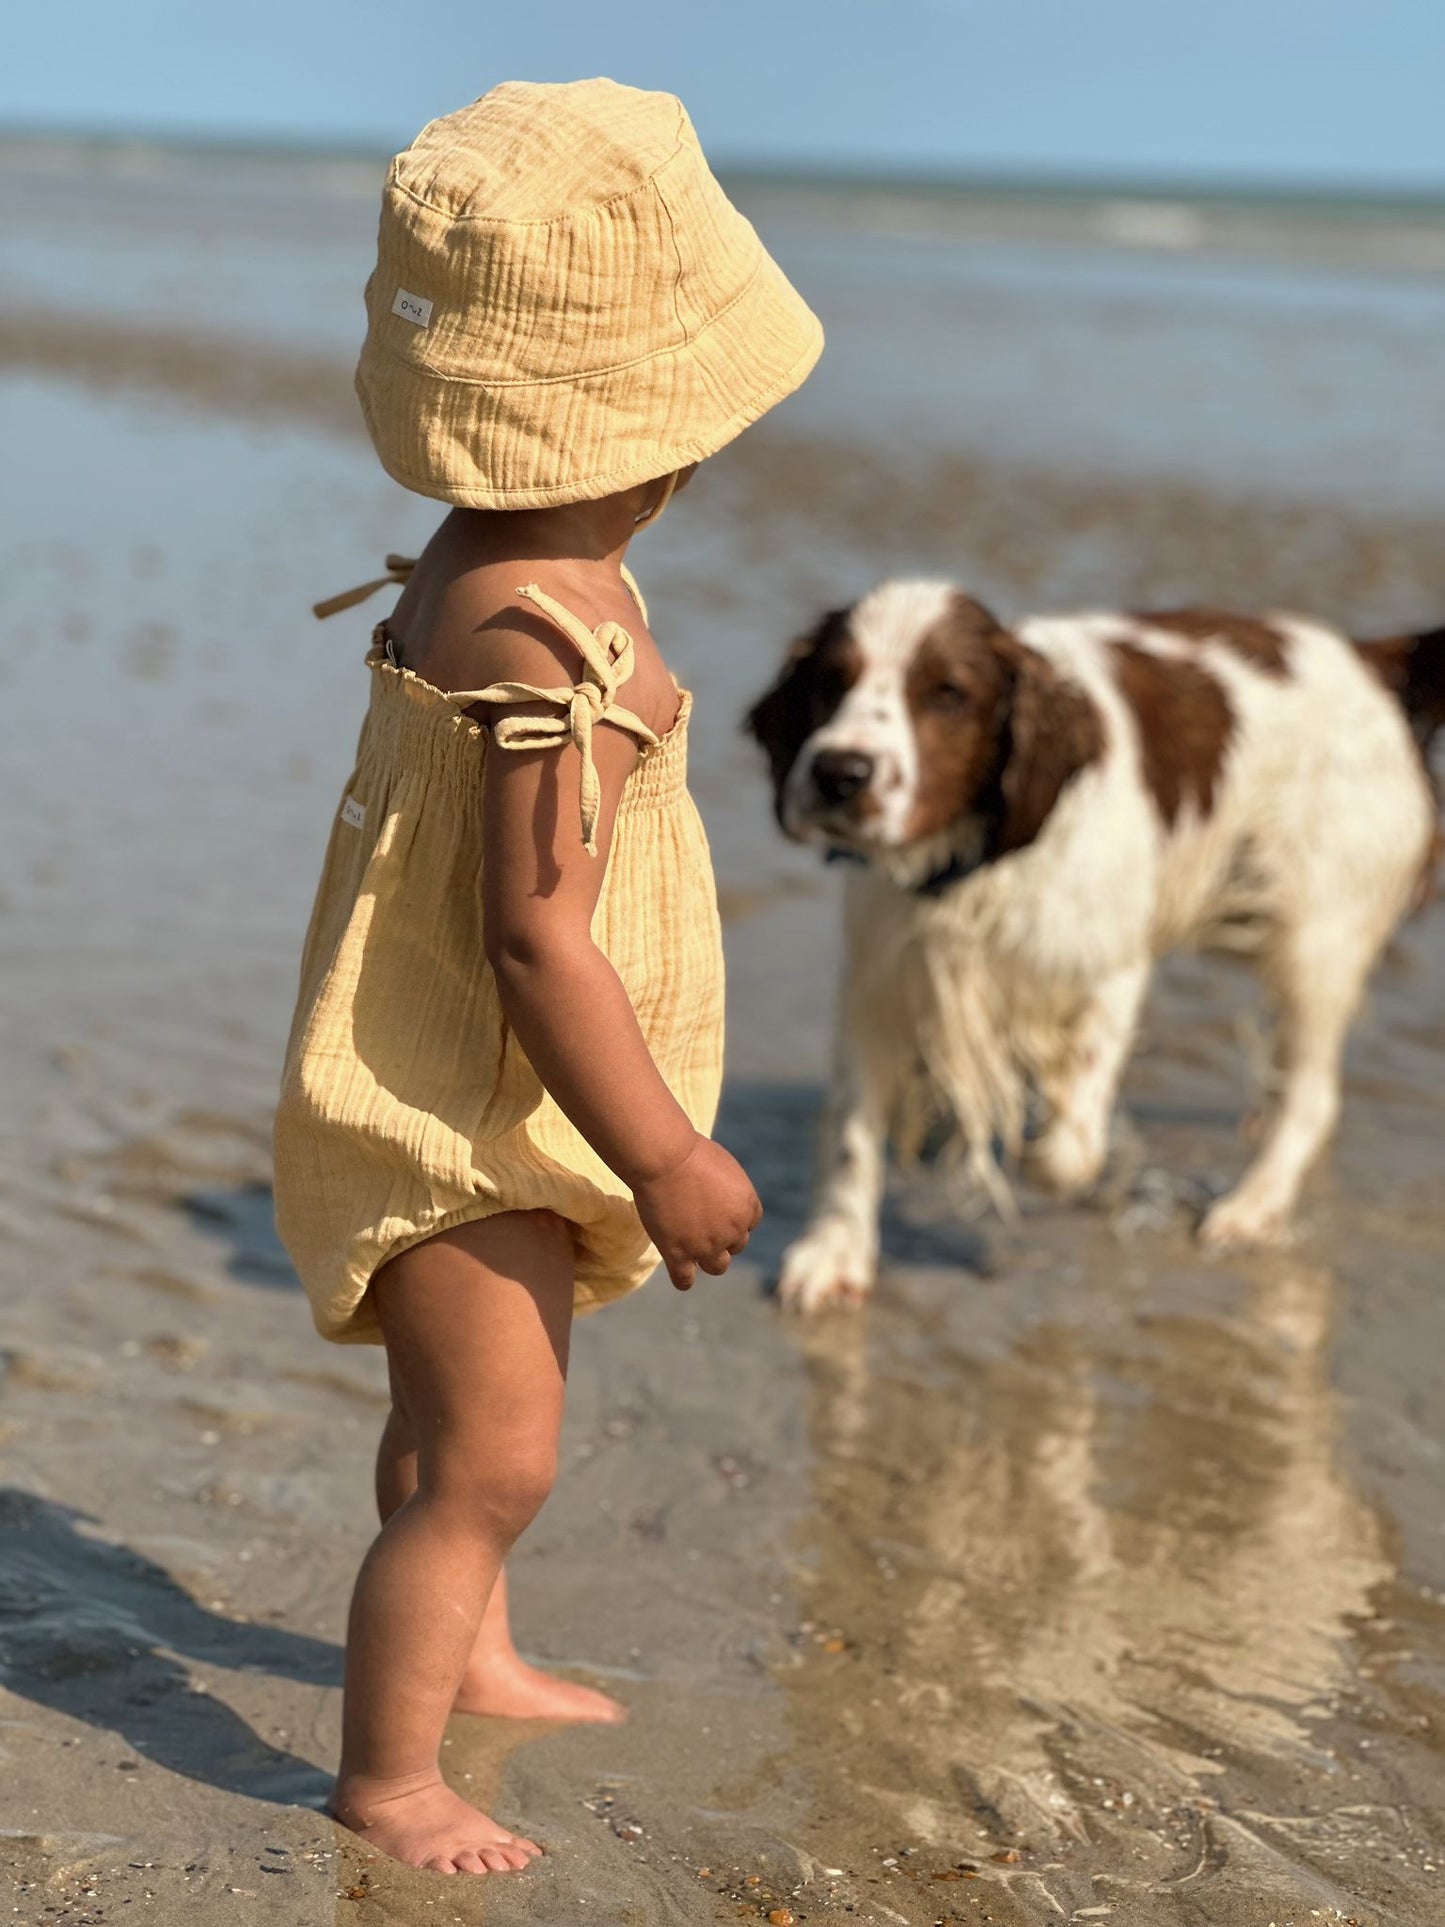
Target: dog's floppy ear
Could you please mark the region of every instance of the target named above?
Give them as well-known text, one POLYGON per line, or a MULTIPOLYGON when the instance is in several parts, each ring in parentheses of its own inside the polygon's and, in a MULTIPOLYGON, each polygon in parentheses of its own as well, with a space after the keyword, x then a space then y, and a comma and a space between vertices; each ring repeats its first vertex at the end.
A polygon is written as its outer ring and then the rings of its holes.
POLYGON ((838 645, 846 638, 849 609, 839 609, 825 612, 811 628, 793 642, 776 681, 747 712, 743 727, 765 750, 775 786, 781 788, 805 740, 830 717, 849 684, 838 645))
POLYGON ((1102 720, 1096 706, 1082 688, 1060 675, 1042 655, 1024 645, 1004 630, 992 642, 1011 672, 1011 687, 1003 726, 1005 737, 999 775, 999 803, 991 855, 1003 855, 1027 846, 1038 836, 1067 782, 1103 755, 1105 744, 1102 720))

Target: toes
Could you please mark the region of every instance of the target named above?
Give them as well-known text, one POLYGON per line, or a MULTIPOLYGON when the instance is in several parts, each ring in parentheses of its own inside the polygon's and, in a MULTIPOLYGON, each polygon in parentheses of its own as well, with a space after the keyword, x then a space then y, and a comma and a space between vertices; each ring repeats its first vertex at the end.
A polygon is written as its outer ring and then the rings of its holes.
POLYGON ((476 1845, 435 1854, 422 1863, 426 1869, 440 1873, 477 1876, 515 1872, 525 1869, 543 1851, 534 1841, 504 1834, 499 1837, 476 1845))
POLYGON ((526 1864, 526 1857, 518 1850, 502 1844, 494 1844, 478 1849, 477 1856, 484 1864, 486 1870, 496 1873, 517 1871, 526 1864))
POLYGON ((535 1843, 520 1837, 512 1837, 501 1845, 500 1850, 509 1857, 513 1867, 519 1870, 531 1864, 532 1860, 540 1855, 541 1850, 535 1843))

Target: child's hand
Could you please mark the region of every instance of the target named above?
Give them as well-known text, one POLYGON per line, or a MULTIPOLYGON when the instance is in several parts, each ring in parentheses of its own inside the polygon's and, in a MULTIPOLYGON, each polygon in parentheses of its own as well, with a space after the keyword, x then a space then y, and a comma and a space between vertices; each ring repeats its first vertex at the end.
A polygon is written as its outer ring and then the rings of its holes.
POLYGON ((698 1269, 717 1276, 727 1271, 732 1256, 741 1251, 762 1215, 762 1208, 749 1178, 735 1159, 719 1144, 699 1134, 682 1162, 661 1176, 645 1180, 633 1187, 638 1212, 664 1263, 673 1285, 682 1291, 691 1288, 698 1269))

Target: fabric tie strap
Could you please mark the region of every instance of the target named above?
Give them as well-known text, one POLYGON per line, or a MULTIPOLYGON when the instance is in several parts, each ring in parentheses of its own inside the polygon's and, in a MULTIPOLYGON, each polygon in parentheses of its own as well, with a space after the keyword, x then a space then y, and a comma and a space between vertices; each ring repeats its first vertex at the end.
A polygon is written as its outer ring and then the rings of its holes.
POLYGON ((592 748, 593 725, 601 719, 625 730, 646 746, 660 740, 643 720, 616 701, 616 690, 631 677, 636 663, 632 636, 616 622, 603 622, 595 631, 533 583, 519 588, 515 593, 538 608, 577 648, 586 668, 586 677, 571 687, 548 688, 506 680, 476 691, 453 694, 458 704, 546 702, 563 711, 560 715, 502 716, 493 726, 493 739, 501 749, 517 751, 549 749, 569 740, 577 747, 581 761, 580 802, 582 836, 587 853, 596 856, 601 794, 592 748))
MULTIPOLYGON (((636 663, 633 638, 621 625, 607 620, 593 630, 534 583, 519 588, 516 595, 536 606, 576 647, 585 665, 586 676, 572 687, 549 688, 507 680, 478 690, 450 692, 449 699, 461 710, 478 703, 507 704, 539 701, 557 706, 561 715, 502 716, 493 724, 492 737, 499 748, 517 751, 549 749, 569 740, 577 747, 581 761, 580 807, 583 841, 588 854, 596 856, 601 795, 592 749, 594 723, 603 719, 628 732, 644 745, 655 745, 660 739, 642 719, 616 701, 616 690, 631 677, 636 663)), ((314 616, 322 620, 359 604, 384 587, 405 585, 416 566, 415 559, 389 553, 386 559, 386 574, 313 605, 314 616)), ((624 581, 646 620, 645 606, 631 573, 623 568, 624 581)))
MULTIPOLYGON (((416 559, 389 553, 385 559, 386 574, 314 604, 313 615, 322 620, 355 606, 386 586, 404 586, 417 566, 416 559)), ((630 569, 623 563, 621 573, 625 585, 646 622, 647 609, 639 586, 630 569)))
POLYGON ((386 574, 312 605, 316 619, 324 620, 360 603, 386 586, 402 586, 408 581, 416 565, 415 559, 389 553, 385 559, 386 574))

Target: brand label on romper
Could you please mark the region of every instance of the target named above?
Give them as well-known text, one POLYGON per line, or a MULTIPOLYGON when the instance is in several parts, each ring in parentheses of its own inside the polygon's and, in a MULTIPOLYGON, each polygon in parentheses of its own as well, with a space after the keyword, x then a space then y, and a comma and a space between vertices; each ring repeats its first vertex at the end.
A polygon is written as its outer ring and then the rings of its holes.
POLYGON ((398 288, 392 306, 392 313, 419 327, 427 327, 431 319, 433 304, 431 300, 414 294, 402 288, 398 288))
POLYGON ((349 796, 344 799, 340 812, 341 820, 350 827, 360 830, 363 826, 365 819, 365 808, 353 798, 349 796))

